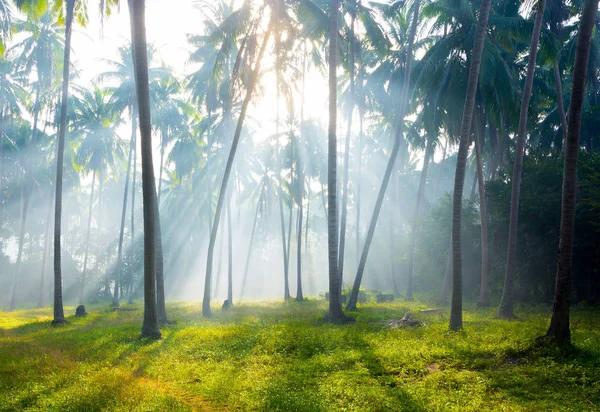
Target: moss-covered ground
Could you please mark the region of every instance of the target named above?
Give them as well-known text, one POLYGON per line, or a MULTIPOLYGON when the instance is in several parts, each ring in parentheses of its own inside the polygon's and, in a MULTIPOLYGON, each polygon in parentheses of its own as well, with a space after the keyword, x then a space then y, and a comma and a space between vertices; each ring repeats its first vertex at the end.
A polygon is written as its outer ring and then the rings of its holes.
MULTIPOLYGON (((68 317, 69 325, 51 328, 51 308, 0 313, 0 410, 46 410, 69 411, 118 410, 234 410, 326 411, 345 410, 368 411, 441 411, 446 410, 475 411, 571 411, 600 410, 600 310, 576 306, 572 312, 573 348, 561 349, 535 341, 547 329, 550 308, 519 307, 517 321, 504 321, 496 318, 494 309, 478 309, 467 305, 464 330, 458 333, 448 332, 448 309, 433 313, 419 313, 426 305, 417 302, 361 305, 354 324, 333 326, 323 321, 327 303, 317 300, 302 303, 254 302, 240 305, 225 313, 216 308, 211 320, 202 319, 199 304, 175 303, 168 306, 169 315, 178 323, 162 327, 163 339, 156 341, 139 340, 142 311, 140 305, 122 306, 125 310, 112 312, 107 306, 88 306, 89 317, 81 319, 68 317), (426 326, 396 330, 387 327, 384 321, 401 318, 408 309, 426 326)), ((74 314, 74 307, 66 307, 68 314, 74 314)))

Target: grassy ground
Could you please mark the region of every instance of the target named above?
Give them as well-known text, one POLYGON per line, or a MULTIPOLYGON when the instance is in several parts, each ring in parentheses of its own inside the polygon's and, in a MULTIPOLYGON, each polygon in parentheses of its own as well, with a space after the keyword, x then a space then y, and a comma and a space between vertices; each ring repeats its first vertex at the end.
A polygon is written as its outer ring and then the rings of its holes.
MULTIPOLYGON (((384 410, 433 411, 440 410, 579 411, 600 409, 600 310, 576 308, 572 314, 574 348, 564 351, 534 343, 536 337, 545 332, 549 319, 547 308, 520 310, 520 320, 509 322, 495 319, 493 310, 469 308, 465 313, 465 330, 459 333, 447 332, 448 311, 421 315, 417 310, 426 307, 418 303, 373 304, 361 306, 353 325, 331 326, 323 322, 326 305, 321 300, 302 303, 256 303, 239 306, 227 313, 217 310, 212 320, 202 320, 199 305, 182 303, 169 306, 170 315, 178 324, 163 327, 163 338, 157 342, 140 341, 141 310, 111 312, 106 306, 89 307, 90 316, 84 319, 69 318, 69 326, 52 328, 49 324, 51 309, 29 310, 0 314, 0 410, 227 410, 231 409, 299 411, 340 410, 384 410), (427 324, 423 327, 397 330, 387 328, 382 320, 401 318, 408 308, 427 324)), ((74 313, 74 307, 67 307, 67 313, 74 313)))

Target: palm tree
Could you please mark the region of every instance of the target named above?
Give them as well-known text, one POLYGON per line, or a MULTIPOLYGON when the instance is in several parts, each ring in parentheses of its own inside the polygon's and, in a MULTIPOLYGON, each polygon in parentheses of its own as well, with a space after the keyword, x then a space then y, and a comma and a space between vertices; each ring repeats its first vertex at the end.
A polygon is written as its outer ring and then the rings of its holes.
POLYGON ((74 98, 75 111, 72 125, 74 132, 85 135, 84 139, 78 149, 75 160, 85 173, 92 171, 92 181, 88 217, 83 266, 79 300, 82 305, 84 300, 85 281, 88 259, 88 254, 95 180, 97 175, 99 180, 99 195, 101 199, 103 179, 108 168, 115 164, 115 154, 118 158, 122 157, 121 148, 116 139, 115 128, 118 124, 115 111, 109 102, 109 97, 107 91, 96 88, 92 91, 83 90, 81 98, 74 98))
POLYGON ((598 7, 598 0, 586 0, 582 12, 577 40, 571 97, 569 108, 566 147, 565 153, 563 183, 561 224, 555 295, 551 323, 546 335, 559 344, 568 344, 570 340, 569 309, 568 301, 571 281, 572 255, 574 237, 575 215, 575 206, 577 186, 577 178, 576 174, 579 148, 579 142, 582 112, 591 42, 591 38, 598 7))
POLYGON ((461 237, 462 200, 468 148, 470 141, 470 134, 475 104, 480 67, 491 4, 491 0, 483 0, 480 7, 476 34, 470 60, 470 67, 463 113, 460 130, 460 139, 455 176, 453 200, 452 233, 453 279, 450 330, 458 330, 462 328, 462 260, 461 237))
POLYGON ((56 181, 54 232, 54 318, 52 322, 53 325, 58 325, 66 323, 63 307, 62 290, 61 251, 61 233, 62 211, 62 187, 65 139, 66 135, 67 121, 68 96, 70 73, 70 63, 71 41, 73 18, 75 4, 75 0, 64 0, 66 4, 65 35, 64 64, 63 62, 63 81, 60 114, 60 120, 58 128, 57 164, 56 181))
MULTIPOLYGON (((521 178, 524 150, 524 146, 526 137, 529 104, 531 97, 534 78, 537 52, 541 31, 546 0, 538 0, 536 15, 529 53, 526 78, 522 98, 515 158, 513 169, 510 219, 506 268, 504 289, 499 309, 499 316, 505 318, 510 318, 514 317, 513 310, 513 298, 512 293, 515 268, 517 240, 518 220, 518 214, 521 178)), ((484 199, 479 199, 483 203, 484 199)))
POLYGON ((144 231, 144 313, 141 337, 156 339, 161 337, 159 326, 158 311, 156 297, 156 212, 156 192, 152 156, 150 99, 148 73, 148 57, 145 24, 145 0, 128 0, 132 30, 132 44, 136 85, 141 143, 144 231))
POLYGON ((337 121, 337 84, 336 79, 338 55, 338 48, 337 44, 338 28, 339 0, 332 0, 330 12, 329 53, 329 117, 328 140, 328 156, 327 177, 328 204, 327 208, 328 238, 329 284, 329 307, 328 318, 331 323, 343 323, 346 319, 341 307, 340 275, 338 267, 338 249, 337 174, 337 139, 336 135, 337 121))
POLYGON ((228 182, 239 141, 246 113, 256 85, 259 79, 261 62, 263 57, 272 32, 273 14, 272 14, 266 31, 263 36, 262 43, 259 50, 254 69, 250 72, 246 90, 246 94, 241 107, 236 127, 230 149, 220 188, 213 222, 209 240, 205 280, 204 294, 202 308, 202 313, 204 317, 211 317, 210 299, 211 297, 212 266, 215 243, 221 214, 223 205, 225 199, 228 182))
POLYGON ((419 21, 420 0, 416 0, 413 5, 413 14, 408 45, 406 52, 406 64, 399 109, 397 115, 396 121, 395 138, 388 162, 378 194, 364 244, 356 276, 347 306, 347 310, 356 310, 358 295, 369 251, 385 195, 393 170, 394 166, 403 138, 404 119, 408 105, 408 96, 409 82, 413 57, 413 47, 416 35, 417 26, 419 21))

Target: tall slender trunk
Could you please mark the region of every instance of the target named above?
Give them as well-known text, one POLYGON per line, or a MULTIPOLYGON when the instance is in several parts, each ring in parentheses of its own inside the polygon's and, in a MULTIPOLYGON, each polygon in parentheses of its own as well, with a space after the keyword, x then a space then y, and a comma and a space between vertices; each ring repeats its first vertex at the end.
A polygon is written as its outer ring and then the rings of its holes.
POLYGON ((297 175, 299 191, 298 213, 297 220, 298 218, 297 231, 297 289, 296 300, 300 301, 304 300, 302 286, 302 249, 303 215, 303 202, 304 180, 300 162, 301 155, 299 153, 297 163, 297 175))
MULTIPOLYGON (((135 250, 135 206, 137 159, 137 133, 132 130, 133 148, 132 175, 131 212, 130 221, 131 228, 130 249, 131 249, 129 257, 130 264, 128 278, 129 276, 129 284, 130 292, 128 298, 128 303, 133 303, 133 298, 134 290, 133 286, 134 278, 135 250)), ((132 128, 137 129, 137 105, 132 105, 132 128)))
POLYGON ((160 159, 160 165, 158 183, 157 200, 158 204, 160 201, 162 190, 162 180, 164 165, 165 140, 165 137, 163 133, 161 133, 160 159))
POLYGON ((469 199, 472 201, 474 201, 475 197, 478 179, 477 167, 475 164, 475 169, 473 172, 473 180, 472 182, 470 195, 469 199))
POLYGON ((413 7, 414 13, 412 21, 408 47, 406 54, 406 65, 402 93, 400 99, 400 105, 396 120, 395 140, 393 146, 376 201, 361 255, 361 258, 352 290, 347 306, 347 310, 356 310, 356 306, 358 298, 358 294, 368 255, 379 215, 385 195, 399 150, 402 143, 404 131, 403 131, 405 112, 408 105, 408 93, 410 76, 413 57, 413 47, 419 18, 420 4, 421 0, 415 0, 413 7))
POLYGON ((212 295, 213 298, 219 296, 219 289, 221 281, 221 277, 223 260, 223 251, 225 247, 225 242, 226 238, 225 231, 226 226, 220 226, 219 243, 219 247, 217 269, 215 279, 215 289, 212 295))
POLYGON ((396 270, 396 254, 394 242, 394 226, 395 228, 394 220, 393 211, 390 207, 388 232, 389 234, 389 248, 390 266, 392 278, 393 289, 396 296, 400 295, 397 279, 396 270))
MULTIPOLYGON (((97 221, 98 231, 98 239, 101 239, 103 219, 102 199, 103 189, 103 183, 104 179, 101 167, 98 172, 98 178, 99 182, 98 187, 98 217, 97 221)), ((100 261, 100 257, 102 250, 98 242, 96 249, 96 258, 95 265, 96 273, 99 269, 100 261)), ((110 281, 108 272, 109 271, 105 270, 105 287, 108 291, 110 281)), ((110 297, 110 293, 107 293, 107 296, 110 297)))
MULTIPOLYGON (((126 172, 124 192, 120 227, 116 271, 116 279, 115 294, 113 300, 113 305, 118 305, 119 299, 118 293, 119 289, 118 285, 121 285, 122 259, 122 254, 125 224, 126 218, 129 181, 131 170, 132 160, 135 141, 134 141, 133 137, 130 142, 130 148, 128 158, 128 163, 126 172)), ((133 126, 132 135, 135 135, 135 123, 132 122, 133 126)))
POLYGON ((488 281, 489 267, 488 240, 487 221, 487 212, 482 160, 482 152, 481 147, 482 143, 480 133, 480 126, 477 114, 475 114, 473 126, 474 130, 474 135, 476 158, 478 182, 478 188, 480 208, 480 215, 481 255, 482 263, 481 276, 480 295, 478 303, 479 306, 487 307, 490 303, 489 292, 489 279, 488 281))
POLYGON ((569 307, 568 299, 571 285, 572 253, 574 239, 575 217, 575 205, 577 190, 577 168, 582 110, 585 93, 585 88, 592 33, 598 6, 598 0, 586 0, 581 17, 577 42, 568 120, 564 167, 559 252, 557 268, 555 294, 551 322, 546 336, 553 339, 560 344, 568 344, 570 340, 569 307))
POLYGON ((244 272, 242 280, 240 298, 241 299, 244 295, 245 286, 247 281, 247 278, 252 250, 257 222, 260 208, 264 194, 265 189, 265 185, 262 183, 261 191, 258 200, 257 204, 250 237, 247 255, 244 268, 244 272))
POLYGON ((529 53, 526 79, 522 97, 519 124, 518 134, 512 180, 512 187, 510 216, 507 257, 504 288, 500 305, 498 312, 500 317, 505 318, 514 318, 513 307, 514 303, 513 290, 513 285, 516 268, 515 268, 517 244, 518 215, 523 158, 527 129, 527 123, 529 104, 532 92, 534 78, 536 58, 546 1, 541 0, 536 15, 531 41, 529 53))
POLYGON ((460 139, 455 176, 453 200, 452 235, 453 276, 451 313, 449 326, 451 330, 458 330, 462 328, 462 261, 461 234, 462 202, 467 156, 470 143, 470 135, 479 75, 482 55, 491 4, 491 0, 482 0, 480 8, 478 22, 471 58, 469 74, 460 132, 460 139))
POLYGON ((356 0, 352 5, 353 9, 351 13, 350 38, 350 95, 350 110, 347 122, 347 128, 345 144, 343 177, 342 188, 342 196, 341 215, 340 230, 339 253, 338 266, 340 281, 340 288, 343 284, 344 258, 345 248, 348 195, 349 163, 350 141, 355 101, 355 86, 354 82, 355 70, 355 48, 354 44, 356 11, 356 0))
POLYGON ((211 280, 212 266, 216 236, 225 196, 232 167, 240 137, 243 124, 252 95, 260 73, 260 67, 263 56, 271 34, 271 23, 266 32, 257 58, 255 67, 251 74, 245 98, 242 104, 229 155, 227 161, 219 194, 215 213, 214 222, 210 235, 208 251, 205 281, 204 295, 202 307, 202 313, 204 317, 211 317, 210 301, 211 291, 211 280))
POLYGON ((417 195, 413 221, 411 227, 411 234, 409 248, 407 279, 407 283, 406 300, 412 300, 413 288, 412 283, 414 260, 414 252, 416 241, 416 235, 421 205, 424 195, 429 165, 429 160, 432 156, 433 152, 433 136, 428 136, 425 155, 424 158, 417 195))
POLYGON ((337 79, 338 47, 337 43, 338 29, 339 0, 332 0, 330 12, 329 53, 329 73, 328 77, 329 97, 328 156, 328 205, 327 209, 328 233, 329 290, 329 309, 328 313, 329 321, 333 323, 342 323, 346 319, 341 307, 339 274, 338 265, 338 242, 337 201, 337 139, 336 135, 337 123, 337 79))
POLYGON ((48 205, 48 210, 46 220, 46 225, 44 241, 44 246, 41 269, 40 284, 40 291, 38 303, 38 307, 41 308, 45 306, 45 299, 46 295, 45 290, 45 277, 47 266, 47 257, 49 253, 49 249, 50 227, 52 212, 52 207, 55 193, 53 188, 51 186, 51 197, 50 201, 48 205))
MULTIPOLYGON (((358 266, 360 259, 360 229, 361 203, 362 169, 362 155, 363 133, 363 128, 364 108, 362 98, 362 94, 358 102, 359 119, 359 141, 357 147, 357 172, 355 184, 356 184, 356 201, 355 206, 356 210, 355 231, 355 240, 356 266, 358 266)), ((359 71, 360 86, 362 91, 362 77, 359 71)))
MULTIPOLYGON (((563 140, 563 142, 566 142, 568 129, 567 125, 567 121, 564 104, 562 85, 560 70, 559 68, 558 59, 556 59, 553 65, 553 74, 555 86, 557 105, 560 116, 561 125, 563 140)), ((562 146, 564 149, 564 143, 562 146)))
POLYGON ((30 196, 30 190, 27 183, 23 183, 21 186, 21 203, 22 207, 21 212, 21 222, 17 256, 16 265, 11 288, 12 290, 11 296, 10 311, 14 311, 17 304, 18 284, 23 253, 25 233, 25 229, 27 220, 29 200, 30 196))
POLYGON ((64 155, 64 149, 66 136, 69 78, 71 42, 73 15, 75 0, 66 0, 65 40, 64 47, 63 81, 62 88, 60 119, 58 130, 57 163, 55 206, 54 241, 54 305, 53 314, 54 318, 51 324, 56 325, 65 323, 62 294, 61 250, 62 195, 62 186, 64 155))
POLYGON ((231 193, 229 199, 226 205, 227 223, 228 245, 228 301, 230 305, 233 305, 233 252, 232 250, 233 246, 231 214, 231 193))
POLYGON ((305 253, 308 253, 308 236, 309 224, 310 210, 310 206, 311 190, 309 185, 307 192, 307 202, 306 221, 305 230, 304 243, 304 247, 305 253))
POLYGON ((132 37, 136 86, 139 116, 139 122, 141 141, 144 234, 144 315, 141 336, 155 339, 161 337, 156 300, 156 215, 155 211, 156 195, 152 155, 150 101, 149 92, 147 46, 145 24, 145 0, 129 0, 132 25, 133 24, 132 37))
POLYGON ((92 214, 93 201, 94 189, 96 177, 96 172, 95 170, 91 173, 93 174, 91 190, 89 205, 88 214, 88 219, 85 244, 84 255, 83 269, 80 282, 79 299, 79 303, 81 306, 84 302, 84 297, 85 281, 87 266, 88 259, 89 245, 91 226, 92 214))
POLYGON ((438 301, 438 305, 443 305, 447 304, 448 296, 451 290, 452 282, 452 270, 453 266, 452 251, 452 242, 450 239, 450 243, 447 256, 447 260, 446 267, 444 275, 442 287, 438 301))
MULTIPOLYGON (((281 177, 279 177, 280 182, 279 184, 278 205, 279 203, 280 220, 282 245, 283 257, 284 279, 284 300, 290 300, 289 285, 289 279, 286 262, 288 261, 287 254, 286 239, 286 235, 284 215, 283 206, 283 202, 282 198, 283 192, 281 185, 281 177)), ((280 176, 280 174, 277 175, 280 176)))
POLYGON ((156 281, 157 303, 157 307, 159 323, 164 324, 170 323, 167 316, 166 307, 166 302, 164 280, 164 261, 161 224, 160 213, 160 207, 158 199, 159 196, 155 194, 156 198, 155 205, 156 227, 156 281))

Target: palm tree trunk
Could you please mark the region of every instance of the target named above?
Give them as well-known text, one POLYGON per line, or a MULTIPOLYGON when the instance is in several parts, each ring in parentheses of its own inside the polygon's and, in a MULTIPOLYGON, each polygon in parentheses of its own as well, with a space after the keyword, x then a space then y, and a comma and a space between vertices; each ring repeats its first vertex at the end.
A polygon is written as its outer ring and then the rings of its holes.
MULTIPOLYGON (((137 129, 137 107, 134 103, 132 107, 132 129, 133 150, 132 173, 132 182, 131 205, 131 218, 130 216, 131 232, 130 247, 131 251, 129 257, 130 262, 129 273, 129 284, 130 292, 128 298, 128 303, 133 303, 133 295, 134 291, 133 287, 134 275, 135 251, 135 206, 136 184, 137 158, 137 133, 133 129, 137 129)), ((106 290, 108 291, 108 286, 106 290)))
POLYGON ((256 62, 255 68, 251 75, 245 97, 240 112, 231 147, 223 177, 217 203, 214 220, 210 236, 209 242, 206 271, 205 282, 204 295, 202 307, 202 313, 204 317, 211 317, 210 301, 211 293, 211 280, 212 266, 216 236, 229 178, 231 171, 237 148, 240 139, 241 131, 249 103, 260 73, 260 65, 268 42, 271 35, 271 25, 270 23, 265 35, 256 62))
POLYGON ((311 190, 309 184, 307 192, 307 204, 306 219, 305 230, 304 243, 304 247, 305 253, 308 253, 308 234, 309 226, 310 206, 311 190))
POLYGON ((297 175, 299 191, 298 214, 297 219, 298 219, 297 230, 297 288, 296 301, 304 301, 302 286, 302 249, 303 215, 303 203, 304 181, 300 161, 301 156, 298 154, 297 166, 298 170, 297 175))
POLYGON ((85 244, 84 255, 83 269, 81 278, 79 298, 79 304, 83 306, 84 300, 85 276, 86 276, 87 264, 88 259, 89 243, 91 227, 91 221, 93 201, 94 189, 96 177, 96 172, 94 169, 93 174, 90 198, 89 205, 88 215, 88 219, 85 244))
MULTIPOLYGON (((281 176, 280 179, 279 187, 278 204, 279 202, 280 220, 281 232, 283 257, 284 277, 284 300, 290 300, 289 286, 289 282, 288 267, 286 263, 288 260, 287 256, 286 237, 285 223, 284 216, 282 194, 283 194, 283 190, 281 186, 281 176)), ((280 176, 279 172, 277 176, 280 176)))
POLYGON ((529 103, 531 97, 534 78, 536 58, 542 24, 546 0, 541 0, 536 15, 530 46, 526 78, 522 98, 520 114, 518 134, 512 180, 511 205, 506 268, 504 288, 500 305, 498 312, 500 317, 505 318, 514 318, 513 307, 514 303, 513 294, 513 285, 515 270, 518 223, 518 213, 520 194, 520 189, 525 139, 526 138, 529 103))
POLYGON ((147 49, 145 22, 145 0, 129 0, 131 19, 133 26, 133 38, 132 38, 137 97, 139 114, 139 122, 141 141, 142 173, 144 232, 144 315, 141 336, 155 339, 160 338, 159 324, 156 297, 156 217, 155 209, 156 195, 152 157, 151 125, 147 49))
POLYGON ((65 140, 66 136, 69 77, 70 62, 71 42, 73 15, 75 0, 66 0, 65 40, 64 45, 63 81, 61 102, 60 121, 58 131, 57 164, 55 206, 54 243, 54 307, 53 312, 54 318, 51 324, 56 325, 65 323, 62 294, 61 250, 61 229, 62 207, 62 184, 65 140))
POLYGON ((413 47, 419 18, 420 0, 416 0, 413 5, 414 11, 406 57, 406 65, 402 93, 400 99, 400 105, 396 121, 395 139, 388 163, 383 178, 365 240, 357 273, 349 300, 347 306, 347 310, 356 310, 356 306, 358 298, 358 294, 368 255, 385 194, 403 138, 403 127, 405 112, 408 105, 408 88, 413 57, 413 47))
POLYGON ((478 306, 488 307, 490 303, 489 296, 489 279, 488 281, 489 267, 488 240, 487 221, 487 214, 485 190, 483 172, 481 146, 480 125, 477 119, 477 114, 475 114, 473 123, 477 169, 480 210, 480 220, 481 246, 482 262, 481 277, 480 294, 478 306))
POLYGON ((215 284, 215 288, 212 295, 213 298, 219 296, 219 288, 221 281, 221 277, 223 260, 222 255, 223 257, 223 251, 225 247, 224 245, 225 241, 225 226, 220 226, 219 243, 219 248, 217 268, 216 275, 215 284))
POLYGON ((45 275, 47 267, 47 258, 49 251, 49 247, 50 227, 52 210, 52 206, 54 199, 55 192, 51 187, 51 199, 48 205, 48 209, 46 221, 46 225, 44 242, 44 246, 41 269, 40 286, 40 293, 38 303, 38 307, 41 308, 45 306, 45 295, 46 297, 45 288, 45 275))
POLYGON ((390 207, 388 232, 389 234, 389 248, 390 266, 393 288, 395 296, 400 296, 396 273, 396 252, 394 242, 394 226, 395 228, 393 211, 390 207))
POLYGON ((557 270, 555 295, 551 322, 546 336, 553 339, 559 344, 570 344, 569 304, 568 299, 570 291, 575 221, 575 207, 577 184, 577 168, 581 120, 589 56, 591 45, 591 38, 598 6, 598 0, 586 0, 582 12, 576 50, 570 103, 569 108, 564 168, 562 198, 562 207, 559 250, 557 270))
POLYGON ((328 139, 328 204, 327 208, 328 232, 329 289, 329 305, 328 318, 331 323, 342 323, 346 320, 341 307, 341 286, 338 267, 338 238, 337 183, 337 139, 336 135, 337 123, 337 79, 338 47, 337 43, 338 29, 339 0, 332 0, 330 14, 329 51, 329 75, 328 79, 329 93, 329 116, 328 139))
POLYGON ((491 0, 482 0, 480 8, 478 22, 471 58, 468 82, 460 132, 460 141, 456 167, 453 200, 452 237, 453 275, 451 314, 449 326, 451 330, 458 330, 462 328, 462 262, 461 235, 462 201, 468 149, 470 142, 470 134, 477 90, 477 86, 485 37, 491 4, 491 0))
MULTIPOLYGON (((154 190, 156 198, 155 205, 156 227, 156 280, 157 302, 157 307, 159 323, 164 324, 173 323, 168 320, 166 309, 166 304, 164 280, 164 260, 162 239, 162 235, 160 213, 160 207, 158 197, 159 197, 154 190)), ((153 188, 157 188, 155 184, 153 188)))
POLYGON ((264 195, 265 186, 263 183, 261 190, 258 200, 255 214, 250 238, 249 242, 248 251, 245 263, 244 269, 244 273, 242 281, 241 287, 240 300, 244 295, 245 286, 246 284, 250 261, 254 239, 257 222, 258 217, 261 203, 264 195))
POLYGON ((425 155, 424 158, 417 195, 414 218, 411 227, 411 235, 409 247, 407 282, 406 300, 412 300, 412 296, 413 290, 412 283, 414 259, 414 252, 416 240, 416 235, 420 209, 425 190, 426 183, 429 164, 429 160, 432 156, 434 147, 433 146, 433 136, 428 136, 425 155))
MULTIPOLYGON (((554 63, 553 68, 553 73, 555 86, 557 105, 560 116, 562 133, 563 137, 563 141, 566 142, 567 136, 567 121, 565 111, 563 96, 562 84, 560 71, 558 62, 558 58, 554 63)), ((562 146, 564 149, 564 144, 562 146)))
MULTIPOLYGON (((361 199, 362 165, 362 155, 363 133, 363 126, 364 110, 362 101, 362 97, 361 97, 358 104, 359 118, 359 142, 357 148, 357 160, 356 191, 356 204, 355 237, 356 245, 355 243, 356 262, 357 268, 360 260, 360 233, 361 199)), ((359 72, 360 86, 362 91, 362 77, 359 72)))
POLYGON ((343 172, 341 216, 338 266, 340 281, 340 288, 343 284, 344 257, 345 249, 346 229, 347 215, 348 193, 349 164, 350 141, 354 108, 355 83, 354 85, 355 67, 354 41, 355 31, 354 29, 356 16, 355 1, 352 6, 354 8, 351 12, 350 39, 350 101, 350 110, 347 122, 347 128, 345 144, 344 159, 344 168, 343 172))
POLYGON ((446 305, 447 303, 448 296, 450 292, 452 283, 452 269, 453 265, 452 252, 452 242, 450 239, 450 243, 448 251, 446 267, 440 296, 438 301, 438 305, 446 305))
POLYGON ((231 193, 229 199, 226 206, 227 222, 228 246, 228 301, 231 306, 233 306, 233 250, 232 226, 231 217, 231 193))
MULTIPOLYGON (((113 299, 113 305, 118 305, 119 301, 118 290, 121 283, 122 261, 122 255, 124 232, 126 217, 128 193, 129 179, 131 171, 132 159, 135 141, 131 138, 125 181, 123 203, 120 227, 118 250, 117 257, 116 278, 115 295, 113 299)), ((132 121, 133 127, 132 134, 135 134, 135 123, 132 121)))
POLYGON ((18 284, 23 253, 24 246, 25 230, 27 220, 30 191, 27 183, 23 183, 20 190, 22 207, 21 212, 21 222, 17 256, 16 265, 11 288, 12 290, 11 296, 10 311, 14 311, 17 304, 17 296, 18 284))
POLYGON ((161 134, 161 138, 160 159, 160 167, 159 172, 158 187, 157 198, 157 202, 160 203, 161 194, 162 190, 162 180, 164 165, 164 155, 165 149, 164 144, 165 146, 165 140, 164 135, 161 134))

